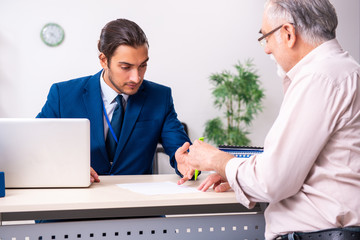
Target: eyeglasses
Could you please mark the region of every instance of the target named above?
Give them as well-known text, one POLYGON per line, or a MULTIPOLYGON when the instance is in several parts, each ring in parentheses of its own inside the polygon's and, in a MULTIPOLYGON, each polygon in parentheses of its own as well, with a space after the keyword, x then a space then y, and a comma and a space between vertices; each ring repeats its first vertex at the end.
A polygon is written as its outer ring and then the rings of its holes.
MULTIPOLYGON (((269 36, 278 30, 283 27, 284 24, 283 24, 279 26, 267 33, 262 35, 258 40, 261 46, 265 47, 265 46, 267 42, 266 36, 267 37, 269 36)), ((259 33, 262 34, 261 30, 260 29, 259 33)))

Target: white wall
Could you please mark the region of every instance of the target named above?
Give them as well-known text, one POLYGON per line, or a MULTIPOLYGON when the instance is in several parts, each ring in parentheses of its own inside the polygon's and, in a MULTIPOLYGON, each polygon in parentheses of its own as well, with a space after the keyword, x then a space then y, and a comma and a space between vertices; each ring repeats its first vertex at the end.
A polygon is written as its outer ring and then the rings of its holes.
MULTIPOLYGON (((221 114, 213 106, 208 76, 212 73, 231 68, 238 60, 243 61, 248 58, 253 58, 266 91, 265 107, 263 112, 254 122, 251 137, 253 145, 261 145, 278 112, 283 95, 280 81, 277 76, 274 64, 264 52, 257 40, 260 27, 264 1, 236 0, 172 0, 139 0, 135 1, 113 0, 32 0, 1 0, 0 5, 0 117, 35 117, 45 102, 48 91, 52 83, 95 73, 101 68, 98 59, 97 43, 101 29, 108 21, 118 18, 127 18, 136 22, 141 26, 147 35, 150 43, 150 60, 145 78, 172 87, 175 105, 180 120, 188 123, 191 140, 203 135, 205 121, 221 114), (48 22, 58 22, 65 30, 65 41, 59 47, 51 48, 42 43, 39 30, 48 22)), ((358 0, 333 0, 339 16, 338 40, 359 62, 360 50, 359 42, 360 37, 359 16, 360 4, 358 0)))

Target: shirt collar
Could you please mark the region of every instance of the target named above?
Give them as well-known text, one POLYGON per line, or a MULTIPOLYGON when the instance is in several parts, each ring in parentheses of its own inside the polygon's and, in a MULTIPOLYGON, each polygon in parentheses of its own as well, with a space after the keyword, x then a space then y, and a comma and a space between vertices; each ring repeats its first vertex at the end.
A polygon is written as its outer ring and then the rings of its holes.
MULTIPOLYGON (((118 94, 115 90, 113 90, 110 86, 106 84, 104 79, 103 76, 103 75, 104 70, 101 74, 100 80, 100 84, 102 96, 105 105, 106 104, 110 104, 114 101, 118 94)), ((122 93, 123 99, 126 103, 127 102, 129 95, 122 93)))
POLYGON ((305 66, 309 66, 309 64, 318 58, 320 58, 324 56, 324 54, 334 51, 342 50, 341 49, 341 47, 336 39, 332 39, 323 43, 314 49, 310 52, 304 57, 292 68, 287 72, 285 77, 283 80, 283 85, 284 91, 285 93, 287 89, 291 83, 296 77, 299 74, 303 71, 305 66))

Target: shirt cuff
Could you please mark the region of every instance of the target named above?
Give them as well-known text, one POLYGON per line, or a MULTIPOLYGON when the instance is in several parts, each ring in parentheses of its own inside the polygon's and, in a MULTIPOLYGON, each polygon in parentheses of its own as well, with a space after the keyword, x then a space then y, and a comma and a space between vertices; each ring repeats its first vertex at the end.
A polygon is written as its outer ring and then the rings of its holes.
POLYGON ((227 164, 225 168, 226 176, 229 183, 231 187, 234 191, 236 196, 237 201, 249 209, 253 208, 255 205, 255 203, 250 201, 242 189, 239 181, 237 177, 238 169, 241 164, 247 160, 243 158, 232 158, 227 164))

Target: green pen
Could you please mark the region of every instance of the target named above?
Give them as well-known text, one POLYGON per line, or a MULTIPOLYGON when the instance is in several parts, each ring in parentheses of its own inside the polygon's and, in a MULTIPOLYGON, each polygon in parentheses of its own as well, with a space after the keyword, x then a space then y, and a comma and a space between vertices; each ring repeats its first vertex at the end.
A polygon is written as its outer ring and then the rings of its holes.
MULTIPOLYGON (((199 170, 195 169, 194 180, 197 180, 198 174, 199 174, 199 170)), ((200 137, 199 139, 200 141, 204 141, 204 137, 200 137)))

